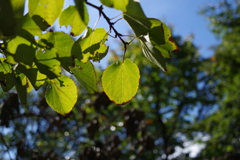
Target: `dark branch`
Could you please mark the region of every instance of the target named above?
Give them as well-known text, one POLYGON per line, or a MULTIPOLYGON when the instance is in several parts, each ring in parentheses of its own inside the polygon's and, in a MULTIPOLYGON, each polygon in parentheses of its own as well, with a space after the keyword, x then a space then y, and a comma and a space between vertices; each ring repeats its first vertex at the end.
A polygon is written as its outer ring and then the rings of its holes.
POLYGON ((119 38, 123 44, 124 46, 124 51, 123 60, 124 62, 125 55, 127 48, 127 47, 129 44, 129 42, 124 41, 124 39, 122 37, 123 35, 117 31, 115 27, 114 28, 114 24, 120 20, 120 19, 114 22, 111 22, 111 20, 103 11, 103 6, 101 5, 102 6, 97 6, 91 3, 86 0, 85 0, 86 4, 98 10, 99 11, 99 15, 102 16, 103 16, 103 17, 106 21, 108 23, 110 30, 111 33, 111 29, 115 34, 115 37, 113 38, 119 38))

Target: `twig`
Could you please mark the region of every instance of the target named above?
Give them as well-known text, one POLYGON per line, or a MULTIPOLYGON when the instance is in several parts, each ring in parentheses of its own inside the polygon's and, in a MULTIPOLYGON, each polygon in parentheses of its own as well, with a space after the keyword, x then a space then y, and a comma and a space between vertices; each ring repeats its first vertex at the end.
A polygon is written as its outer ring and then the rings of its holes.
POLYGON ((111 20, 103 11, 103 6, 101 5, 102 6, 97 6, 91 3, 86 0, 85 0, 86 4, 98 10, 99 11, 99 15, 104 17, 104 18, 107 22, 110 28, 110 33, 112 29, 115 34, 114 38, 119 38, 123 44, 124 45, 124 49, 123 62, 124 62, 126 50, 127 50, 127 46, 129 45, 129 42, 124 41, 122 37, 123 35, 116 30, 114 26, 114 24, 120 20, 120 19, 114 22, 111 22, 111 20))

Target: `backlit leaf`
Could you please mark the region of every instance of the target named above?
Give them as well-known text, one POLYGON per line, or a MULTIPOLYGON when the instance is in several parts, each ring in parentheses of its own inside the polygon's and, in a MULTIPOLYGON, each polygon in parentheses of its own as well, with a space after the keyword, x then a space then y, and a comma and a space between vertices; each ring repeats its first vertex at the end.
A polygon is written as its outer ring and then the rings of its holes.
POLYGON ((107 67, 103 74, 102 79, 102 86, 104 91, 107 95, 111 101, 112 101, 116 104, 124 104, 130 101, 135 95, 137 91, 140 77, 139 70, 136 64, 135 64, 129 59, 125 59, 124 63, 120 62, 117 62, 107 67))
POLYGON ((22 104, 26 104, 27 96, 27 86, 28 88, 27 84, 26 77, 24 74, 21 74, 15 77, 17 78, 14 79, 15 83, 15 86, 17 91, 22 104))
POLYGON ((17 70, 18 70, 26 75, 28 79, 31 83, 32 85, 35 89, 36 90, 37 90, 44 84, 45 80, 47 77, 45 74, 40 73, 36 65, 35 65, 32 67, 27 67, 22 65, 18 65, 16 69, 17 70))
POLYGON ((7 40, 6 47, 6 52, 7 61, 10 63, 14 64, 19 63, 25 65, 31 66, 33 62, 34 56, 35 58, 35 48, 34 48, 32 43, 27 40, 26 39, 19 36, 16 36, 16 37, 8 41, 7 40))
MULTIPOLYGON (((72 6, 72 5, 68 7, 68 8, 63 11, 60 17, 59 22, 60 25, 65 25, 67 27, 69 24, 72 28, 71 33, 71 35, 76 36, 80 34, 87 28, 87 23, 88 25, 89 19, 87 9, 85 5, 84 5, 83 9, 83 13, 85 18, 83 20, 76 7, 77 6, 72 6)), ((81 1, 82 3, 84 2, 82 1, 81 1)))
POLYGON ((74 62, 72 58, 71 51, 72 47, 74 43, 74 40, 67 34, 63 32, 54 32, 54 48, 57 50, 57 54, 62 66, 67 70, 68 70, 68 66, 72 66, 74 62))
POLYGON ((41 73, 47 75, 47 77, 51 79, 61 76, 61 65, 60 61, 57 60, 57 54, 55 49, 50 50, 46 49, 47 50, 41 50, 39 49, 36 53, 36 57, 35 64, 36 64, 38 68, 41 73))
POLYGON ((72 53, 77 56, 75 57, 80 57, 80 54, 82 55, 81 56, 80 60, 85 63, 86 62, 90 59, 94 61, 99 61, 107 54, 108 50, 108 46, 107 46, 104 44, 108 36, 104 28, 98 28, 95 30, 90 29, 92 28, 88 28, 88 32, 82 37, 74 44, 74 48, 79 48, 79 52, 80 51, 83 53, 72 53))
POLYGON ((60 75, 62 76, 51 80, 49 80, 47 81, 49 85, 47 88, 46 93, 46 100, 50 107, 54 109, 57 112, 63 115, 65 115, 69 113, 71 111, 75 104, 77 100, 77 88, 73 80, 68 77, 64 75, 60 75))
POLYGON ((21 23, 23 15, 24 8, 24 4, 25 0, 1 0, 0 3, 0 37, 1 41, 6 36, 13 36, 15 35, 17 30, 21 23))
POLYGON ((5 58, 1 57, 0 58, 0 83, 3 90, 4 91, 6 92, 10 90, 15 85, 12 83, 11 82, 12 77, 10 75, 12 71, 12 66, 8 63, 7 63, 5 58))
POLYGON ((94 67, 90 61, 88 61, 85 63, 82 62, 77 59, 75 59, 75 66, 73 67, 69 67, 71 71, 79 82, 88 92, 93 94, 98 92, 97 80, 96 75, 94 68, 94 67))
POLYGON ((151 62, 155 64, 159 67, 165 72, 167 71, 165 62, 163 57, 159 50, 154 47, 150 41, 149 36, 147 35, 145 36, 140 38, 140 39, 142 46, 143 53, 147 59, 151 61, 151 62))
POLYGON ((125 12, 124 13, 124 18, 128 23, 133 30, 137 37, 140 37, 142 35, 146 35, 150 29, 151 25, 150 21, 149 20, 145 15, 143 11, 139 2, 131 0, 129 0, 129 3, 127 7, 127 11, 125 12))
POLYGON ((25 75, 23 73, 19 73, 13 74, 15 73, 10 73, 6 75, 6 77, 8 81, 8 83, 10 83, 14 85, 17 91, 22 104, 26 104, 27 96, 27 92, 31 91, 32 89, 32 87, 25 75))
POLYGON ((7 60, 3 57, 0 57, 0 73, 6 74, 11 72, 12 68, 10 64, 5 61, 7 60))
POLYGON ((29 10, 29 14, 35 22, 42 30, 46 30, 49 26, 53 25, 53 24, 57 18, 58 18, 61 13, 63 7, 64 1, 65 0, 29 0, 28 8, 29 10))
MULTIPOLYGON (((170 53, 172 52, 176 52, 179 51, 178 47, 174 41, 172 40, 172 36, 171 31, 164 23, 159 20, 162 24, 162 26, 164 34, 165 43, 160 45, 156 45, 155 47, 159 50, 164 57, 168 57, 169 58, 171 57, 170 53)), ((153 33, 156 34, 156 32, 153 33)))
POLYGON ((163 25, 162 27, 163 24, 160 20, 152 18, 149 18, 149 20, 151 23, 151 28, 149 32, 149 37, 151 42, 154 46, 157 45, 161 45, 165 43, 165 39, 164 34, 163 25))
POLYGON ((40 28, 33 20, 29 15, 29 13, 25 15, 23 21, 22 29, 26 30, 27 31, 33 35, 38 35, 38 36, 42 34, 42 30, 40 28))
POLYGON ((128 10, 126 8, 127 4, 128 6, 129 0, 100 0, 102 4, 103 4, 109 7, 117 9, 124 11, 128 10))

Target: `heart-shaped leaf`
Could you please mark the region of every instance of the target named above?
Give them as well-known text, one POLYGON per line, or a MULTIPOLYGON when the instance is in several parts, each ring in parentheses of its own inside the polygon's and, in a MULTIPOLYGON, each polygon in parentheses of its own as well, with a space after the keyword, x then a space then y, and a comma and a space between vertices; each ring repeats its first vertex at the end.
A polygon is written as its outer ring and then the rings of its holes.
POLYGON ((63 115, 65 115, 69 113, 71 111, 75 104, 77 100, 77 88, 75 84, 72 79, 64 75, 60 75, 62 76, 51 80, 49 80, 47 81, 49 85, 46 91, 46 100, 50 107, 51 107, 57 112, 63 115))
POLYGON ((102 86, 104 91, 107 95, 111 101, 112 101, 116 104, 125 104, 131 100, 135 95, 137 91, 140 77, 139 70, 136 64, 131 61, 130 59, 126 59, 123 63, 121 62, 117 62, 107 67, 103 74, 102 79, 102 86))

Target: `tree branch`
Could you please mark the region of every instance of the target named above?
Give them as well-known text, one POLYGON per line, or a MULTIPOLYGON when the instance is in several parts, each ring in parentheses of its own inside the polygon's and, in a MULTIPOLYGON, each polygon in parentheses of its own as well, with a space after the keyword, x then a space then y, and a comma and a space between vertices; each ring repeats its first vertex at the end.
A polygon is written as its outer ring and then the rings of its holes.
POLYGON ((114 22, 111 22, 111 20, 103 11, 103 6, 101 5, 102 6, 97 6, 91 3, 86 0, 85 0, 86 4, 98 10, 99 12, 99 16, 103 16, 103 17, 106 21, 108 24, 110 29, 109 29, 111 33, 111 31, 112 29, 115 34, 115 37, 113 38, 119 38, 123 44, 124 45, 124 49, 123 62, 124 62, 126 50, 127 50, 127 46, 129 45, 129 42, 124 41, 124 39, 122 37, 123 35, 117 31, 115 27, 114 26, 115 23, 119 21, 118 20, 114 22))

